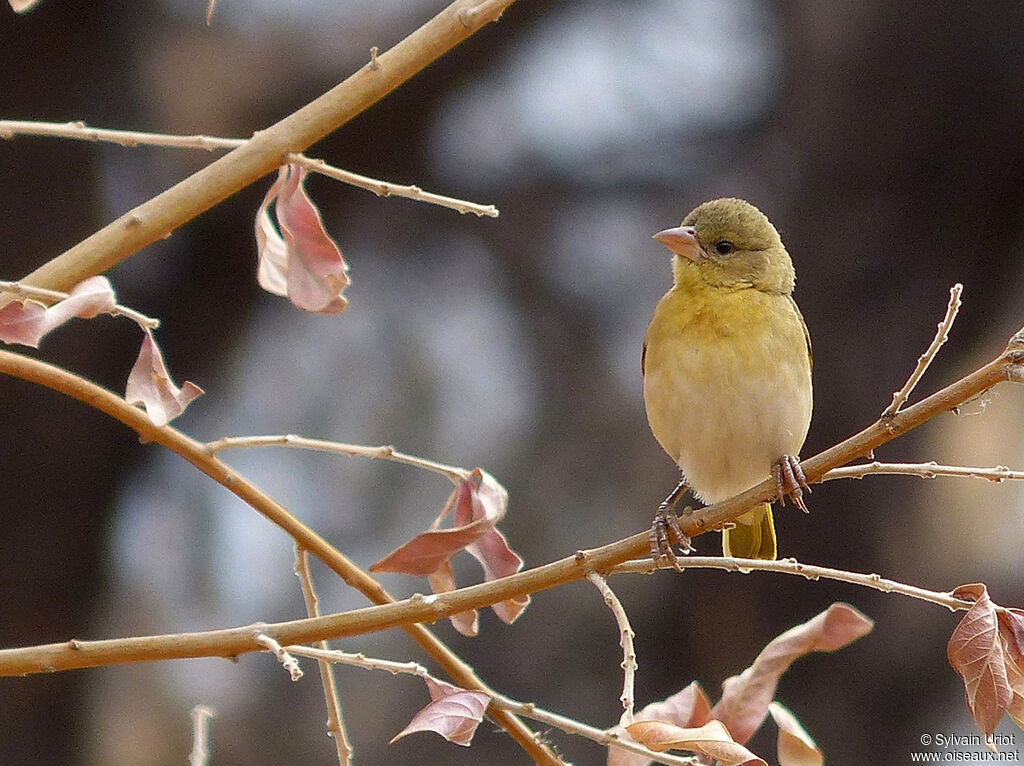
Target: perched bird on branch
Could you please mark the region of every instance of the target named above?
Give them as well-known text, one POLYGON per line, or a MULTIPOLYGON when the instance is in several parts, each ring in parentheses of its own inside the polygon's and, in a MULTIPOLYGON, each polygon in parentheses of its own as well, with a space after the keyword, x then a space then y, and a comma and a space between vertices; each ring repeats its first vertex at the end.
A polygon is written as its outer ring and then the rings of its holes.
MULTIPOLYGON (((688 214, 680 226, 656 233, 653 237, 672 251, 673 286, 658 302, 646 334, 643 357, 644 393, 647 415, 653 435, 682 471, 682 480, 660 508, 652 529, 652 554, 673 557, 672 542, 689 546, 671 510, 688 486, 699 500, 712 503, 727 499, 774 475, 781 502, 788 493, 798 507, 806 511, 801 488, 809 490, 797 457, 808 430, 812 411, 811 346, 806 324, 792 296, 795 280, 794 267, 776 229, 764 214, 743 199, 727 198, 705 202, 688 214)), ((735 520, 735 525, 723 530, 724 555, 775 560, 778 551, 770 503, 764 503, 735 520)))

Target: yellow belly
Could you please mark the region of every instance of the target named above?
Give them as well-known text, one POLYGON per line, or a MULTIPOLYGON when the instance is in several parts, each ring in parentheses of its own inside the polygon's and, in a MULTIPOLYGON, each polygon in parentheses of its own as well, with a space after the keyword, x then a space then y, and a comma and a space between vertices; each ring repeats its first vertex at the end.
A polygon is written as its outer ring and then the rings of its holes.
POLYGON ((699 298, 674 289, 659 301, 646 336, 644 394, 649 422, 656 439, 677 463, 698 498, 714 503, 743 491, 771 476, 771 465, 783 454, 798 455, 810 422, 812 397, 810 363, 802 321, 793 303, 787 296, 761 293, 753 289, 713 291, 699 298))

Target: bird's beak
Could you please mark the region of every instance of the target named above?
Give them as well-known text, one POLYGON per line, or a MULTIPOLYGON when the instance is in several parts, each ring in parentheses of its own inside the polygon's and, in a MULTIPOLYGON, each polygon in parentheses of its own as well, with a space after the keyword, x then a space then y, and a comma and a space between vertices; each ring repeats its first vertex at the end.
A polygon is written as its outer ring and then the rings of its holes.
POLYGON ((665 246, 675 254, 688 259, 695 263, 707 257, 696 238, 694 226, 681 226, 674 228, 667 229, 654 234, 653 238, 665 246))

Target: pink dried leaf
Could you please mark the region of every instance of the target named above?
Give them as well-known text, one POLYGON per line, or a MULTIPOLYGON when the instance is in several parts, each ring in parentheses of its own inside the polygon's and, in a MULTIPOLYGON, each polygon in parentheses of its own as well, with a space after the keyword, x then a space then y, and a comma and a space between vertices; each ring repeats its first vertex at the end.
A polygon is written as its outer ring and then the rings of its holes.
POLYGON ((45 325, 47 308, 42 304, 31 300, 20 301, 15 300, 0 308, 0 339, 7 343, 15 343, 36 348, 47 330, 45 325))
POLYGON ((67 297, 49 307, 46 312, 45 327, 46 333, 74 317, 88 319, 113 310, 116 304, 115 294, 109 280, 103 276, 93 276, 82 281, 71 290, 67 297))
POLYGON ((748 750, 744 746, 733 739, 725 725, 721 721, 713 720, 700 727, 686 728, 660 721, 644 721, 636 722, 626 727, 630 735, 638 742, 652 750, 662 752, 671 749, 679 749, 697 753, 712 758, 721 766, 739 766, 739 764, 752 764, 756 766, 767 766, 766 762, 748 750))
MULTIPOLYGON (((427 576, 433 593, 444 593, 454 590, 457 586, 450 561, 445 561, 438 569, 427 576)), ((459 633, 468 637, 475 637, 479 632, 479 613, 477 609, 471 609, 450 615, 449 619, 454 627, 459 633)))
POLYGON ((326 231, 318 210, 303 188, 307 171, 299 165, 287 165, 280 168, 278 177, 258 210, 255 229, 259 256, 257 277, 261 286, 272 293, 288 297, 294 305, 304 310, 319 313, 341 313, 348 303, 342 293, 350 283, 347 266, 339 248, 326 231), (268 207, 273 200, 278 227, 273 226, 268 207))
POLYGON ((432 731, 457 744, 468 747, 491 699, 485 692, 467 690, 429 678, 426 679, 432 702, 417 713, 406 727, 390 741, 393 742, 409 734, 421 731, 432 731))
POLYGON ((775 695, 779 678, 796 660, 812 652, 830 652, 843 647, 871 631, 875 623, 850 605, 837 602, 812 619, 785 632, 769 642, 752 664, 739 675, 727 679, 723 684, 723 695, 712 711, 713 718, 720 720, 732 731, 737 742, 746 743, 762 722, 775 695))
MULTIPOLYGON (((449 558, 464 549, 476 558, 484 569, 485 580, 490 581, 521 571, 523 560, 509 546, 506 539, 495 525, 505 516, 508 500, 507 491, 494 477, 482 469, 476 467, 468 480, 461 480, 428 530, 419 534, 371 566, 371 571, 388 571, 430 577, 435 593, 455 588, 454 581, 448 582, 450 569, 449 558), (440 525, 451 512, 454 527, 441 530, 440 525), (441 591, 438 584, 448 585, 441 591)), ((530 602, 529 595, 522 595, 508 599, 492 606, 498 617, 507 623, 514 622, 530 602)), ((452 618, 457 629, 466 634, 477 626, 475 614, 467 612, 452 618)))
MULTIPOLYGON (((650 703, 635 714, 634 721, 661 721, 685 728, 701 727, 711 720, 711 703, 700 685, 695 680, 685 688, 662 701, 650 703)), ((651 761, 644 756, 621 748, 610 747, 606 766, 647 766, 651 761)), ((616 726, 614 731, 620 735, 630 738, 624 727, 616 726)))
POLYGON ((769 711, 779 729, 778 744, 778 757, 780 766, 823 766, 824 759, 823 754, 796 718, 792 712, 777 702, 772 702, 769 706, 769 711))
POLYGON ((151 332, 146 331, 139 355, 129 375, 126 388, 125 398, 130 404, 143 404, 151 422, 157 426, 163 426, 182 413, 191 401, 203 393, 202 389, 190 382, 186 382, 180 389, 172 381, 160 351, 151 332))
POLYGON ((952 593, 957 597, 971 599, 975 602, 954 630, 947 646, 947 653, 950 664, 964 681, 966 705, 982 733, 991 734, 1012 703, 1014 694, 1008 677, 1003 643, 1000 639, 998 608, 988 596, 986 586, 982 584, 971 584, 958 587, 952 593))
POLYGON ((91 318, 101 313, 109 313, 115 306, 114 293, 108 280, 100 275, 87 279, 75 286, 67 297, 48 307, 35 300, 15 300, 0 309, 0 341, 37 347, 45 335, 73 317, 91 318))

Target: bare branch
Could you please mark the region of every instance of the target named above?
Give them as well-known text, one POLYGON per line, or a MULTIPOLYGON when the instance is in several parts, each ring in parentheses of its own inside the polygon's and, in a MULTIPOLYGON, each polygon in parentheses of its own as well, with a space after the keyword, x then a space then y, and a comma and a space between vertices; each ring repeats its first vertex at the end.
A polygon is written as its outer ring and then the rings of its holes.
POLYGON ((907 400, 910 394, 937 354, 942 345, 946 342, 950 330, 961 305, 960 298, 963 287, 961 283, 956 283, 950 290, 950 299, 944 318, 938 325, 936 336, 924 354, 920 357, 914 370, 902 388, 894 394, 893 400, 889 407, 882 413, 881 419, 885 420, 893 417, 907 400))
MULTIPOLYGON (((327 733, 335 742, 340 766, 350 766, 353 749, 346 730, 332 664, 328 662, 318 661, 327 711, 327 733)), ((300 582, 308 617, 320 617, 319 598, 314 586, 309 566, 307 551, 296 545, 294 570, 300 582)), ((322 650, 329 650, 328 642, 319 641, 316 647, 322 650)))
MULTIPOLYGON (((496 693, 490 704, 491 708, 500 708, 554 727, 571 734, 581 736, 606 746, 623 748, 643 755, 657 762, 678 766, 691 766, 698 762, 692 759, 651 751, 635 742, 621 739, 616 732, 594 728, 570 718, 542 709, 531 703, 520 702, 496 693)), ((371 670, 380 670, 396 674, 406 674, 424 678, 433 678, 423 665, 413 662, 399 662, 367 657, 363 653, 354 654, 336 650, 322 650, 299 645, 292 645, 285 648, 292 654, 326 662, 344 664, 371 670)))
MULTIPOLYGON (((761 571, 797 575, 809 580, 828 579, 854 584, 888 593, 895 593, 942 606, 954 611, 970 609, 974 602, 958 598, 947 592, 932 591, 881 577, 877 574, 865 574, 801 563, 794 559, 773 560, 745 559, 729 557, 711 557, 689 556, 678 558, 678 569, 697 568, 707 568, 747 574, 753 571, 761 571)), ((609 574, 632 573, 650 574, 657 569, 677 570, 676 566, 663 561, 656 565, 650 558, 626 562, 613 568, 609 574)))
POLYGON ((1004 466, 997 466, 990 468, 940 465, 933 461, 926 463, 913 464, 901 463, 884 463, 875 461, 870 463, 853 465, 832 469, 821 477, 821 482, 845 478, 860 479, 867 475, 878 474, 897 474, 915 476, 927 479, 932 479, 940 476, 984 479, 998 484, 1008 480, 1024 480, 1024 471, 1012 470, 1004 466))
MULTIPOLYGON (((246 144, 249 140, 201 135, 186 135, 117 130, 90 127, 83 122, 54 123, 30 121, 0 120, 0 138, 10 139, 18 135, 57 137, 84 141, 113 143, 125 147, 148 146, 199 149, 210 151, 218 149, 234 149, 246 144)), ((418 186, 397 184, 368 177, 330 165, 322 159, 311 158, 299 153, 289 153, 285 160, 300 165, 309 170, 374 193, 382 197, 396 196, 445 207, 464 214, 471 213, 481 217, 499 217, 499 211, 493 204, 485 205, 421 190, 418 186)))
POLYGON ((211 707, 204 705, 195 705, 191 712, 193 728, 193 743, 189 758, 189 766, 207 766, 209 755, 209 720, 216 716, 216 711, 211 707))
POLYGON ((263 632, 258 630, 254 635, 254 641, 260 646, 274 654, 284 669, 288 671, 293 682, 300 680, 304 674, 295 658, 286 651, 275 639, 263 632))
POLYGON ((325 452, 349 456, 388 460, 435 472, 445 476, 457 485, 461 481, 470 481, 471 472, 463 468, 447 465, 398 451, 391 445, 369 446, 352 444, 308 438, 293 434, 282 434, 239 437, 225 437, 205 444, 204 448, 212 455, 228 449, 283 447, 325 452))
POLYGON ((624 670, 624 679, 621 700, 623 707, 623 713, 620 719, 620 726, 627 726, 633 722, 635 704, 634 700, 635 674, 638 666, 633 641, 634 634, 622 604, 608 584, 604 577, 594 572, 588 572, 586 577, 600 592, 606 604, 612 612, 620 632, 620 643, 624 657, 621 666, 624 670))

